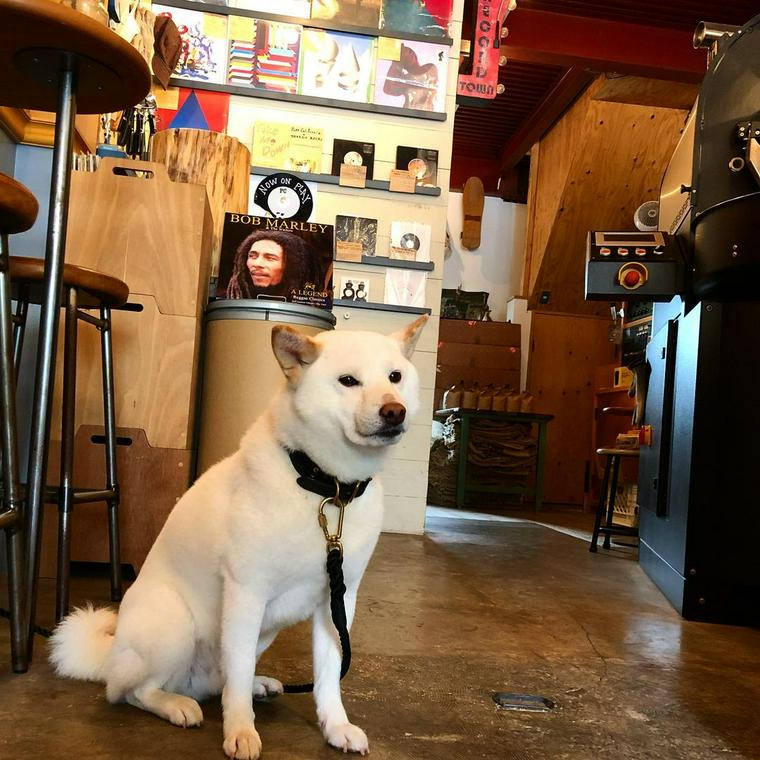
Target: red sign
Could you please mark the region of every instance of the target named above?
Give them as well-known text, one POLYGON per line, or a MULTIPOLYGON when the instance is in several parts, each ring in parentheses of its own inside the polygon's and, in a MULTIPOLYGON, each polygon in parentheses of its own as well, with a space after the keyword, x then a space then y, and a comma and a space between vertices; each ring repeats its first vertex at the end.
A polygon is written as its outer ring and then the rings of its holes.
POLYGON ((477 0, 478 8, 475 30, 473 36, 470 53, 472 61, 472 67, 470 73, 460 74, 458 78, 457 96, 470 98, 493 99, 497 94, 501 36, 501 26, 509 11, 510 3, 505 0, 477 0))

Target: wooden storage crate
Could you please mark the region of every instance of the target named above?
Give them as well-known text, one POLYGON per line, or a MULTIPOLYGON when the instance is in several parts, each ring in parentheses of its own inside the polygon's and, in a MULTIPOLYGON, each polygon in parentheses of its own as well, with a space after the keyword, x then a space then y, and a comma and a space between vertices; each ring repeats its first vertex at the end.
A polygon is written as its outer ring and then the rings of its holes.
POLYGON ((458 382, 472 383, 476 382, 482 387, 490 384, 496 386, 510 386, 516 390, 520 390, 520 326, 512 323, 441 319, 440 323, 434 408, 441 408, 443 392, 458 382))
MULTIPOLYGON (((202 320, 209 282, 212 223, 205 187, 170 181, 164 164, 104 159, 95 173, 73 172, 66 252, 66 262, 95 269, 123 279, 131 289, 129 302, 136 310, 113 311, 113 343, 116 424, 118 436, 131 439, 131 445, 117 447, 121 498, 122 562, 139 567, 172 506, 189 485, 202 320), (148 177, 134 176, 135 169, 148 177)), ((103 426, 99 332, 80 322, 77 362, 75 485, 97 488, 104 483, 103 446, 90 441, 92 431, 103 426)), ((104 503, 76 506, 73 521, 72 560, 107 561, 108 547, 104 503)), ((58 362, 52 427, 48 483, 58 483, 62 368, 58 362)), ((42 571, 47 574, 53 571, 55 550, 53 510, 49 508, 42 571)), ((59 326, 59 358, 63 350, 63 319, 59 326)))

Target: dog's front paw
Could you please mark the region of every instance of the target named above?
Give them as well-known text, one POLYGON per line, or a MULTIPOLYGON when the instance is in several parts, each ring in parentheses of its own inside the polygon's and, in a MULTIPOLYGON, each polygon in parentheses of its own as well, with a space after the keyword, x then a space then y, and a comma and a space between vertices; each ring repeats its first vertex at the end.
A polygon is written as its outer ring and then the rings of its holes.
POLYGON ((278 696, 283 693, 283 684, 276 679, 264 676, 256 676, 254 680, 253 695, 254 699, 264 699, 278 696))
POLYGON ((360 728, 350 723, 332 725, 325 725, 323 731, 325 738, 330 745, 346 752, 350 751, 359 753, 363 755, 369 754, 368 740, 364 731, 360 728))
POLYGON ((171 695, 171 698, 166 700, 165 709, 165 713, 167 720, 173 724, 178 726, 187 728, 201 725, 203 721, 203 713, 197 701, 191 698, 180 695, 171 695))
POLYGON ((258 733, 253 725, 247 725, 229 731, 225 730, 225 735, 223 747, 225 754, 230 758, 234 758, 234 760, 256 760, 260 757, 262 745, 260 737, 258 733))

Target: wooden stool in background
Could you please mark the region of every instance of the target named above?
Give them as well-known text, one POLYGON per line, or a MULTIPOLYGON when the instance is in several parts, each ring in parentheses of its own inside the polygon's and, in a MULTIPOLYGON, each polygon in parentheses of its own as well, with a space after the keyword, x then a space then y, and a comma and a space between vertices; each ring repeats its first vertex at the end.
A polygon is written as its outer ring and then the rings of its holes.
MULTIPOLYGON (((121 600, 121 580, 118 519, 119 489, 116 466, 116 436, 114 402, 113 359, 111 332, 111 308, 122 306, 129 297, 129 288, 122 280, 82 267, 64 263, 63 282, 65 325, 63 368, 63 396, 60 483, 57 489, 46 491, 46 501, 56 501, 59 513, 56 588, 56 620, 60 621, 69 611, 69 596, 71 516, 74 505, 102 501, 107 503, 110 564, 111 600, 121 600), (106 460, 105 485, 102 489, 75 488, 73 484, 76 390, 77 337, 79 319, 93 325, 101 332, 102 380, 106 460), (92 315, 88 310, 99 310, 99 316, 92 315)), ((40 258, 10 257, 10 276, 17 305, 18 322, 14 337, 14 356, 20 356, 28 303, 41 303, 44 283, 44 262, 40 258)))
POLYGON ((615 535, 638 537, 638 528, 629 526, 617 525, 613 523, 615 502, 621 459, 633 457, 639 458, 639 449, 611 448, 598 448, 595 453, 606 458, 602 485, 600 491, 598 504, 593 532, 589 550, 596 553, 599 533, 604 533, 603 549, 610 549, 610 536, 615 535), (605 526, 601 524, 606 512, 605 526))

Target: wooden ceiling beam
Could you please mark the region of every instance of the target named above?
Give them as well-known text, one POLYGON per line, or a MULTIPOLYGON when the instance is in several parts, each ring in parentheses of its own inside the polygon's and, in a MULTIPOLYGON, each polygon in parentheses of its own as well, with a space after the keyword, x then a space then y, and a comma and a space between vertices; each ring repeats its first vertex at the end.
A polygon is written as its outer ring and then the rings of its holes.
POLYGON ((499 159, 499 172, 504 172, 515 166, 535 142, 537 142, 594 79, 594 75, 582 69, 572 68, 565 72, 551 89, 547 91, 543 100, 533 111, 530 116, 502 149, 499 159))
POLYGON ((509 33, 501 50, 508 60, 584 68, 600 72, 615 72, 685 82, 700 82, 706 69, 706 51, 693 49, 691 31, 601 19, 590 19, 567 14, 535 10, 519 6, 509 17, 507 24, 509 33))

